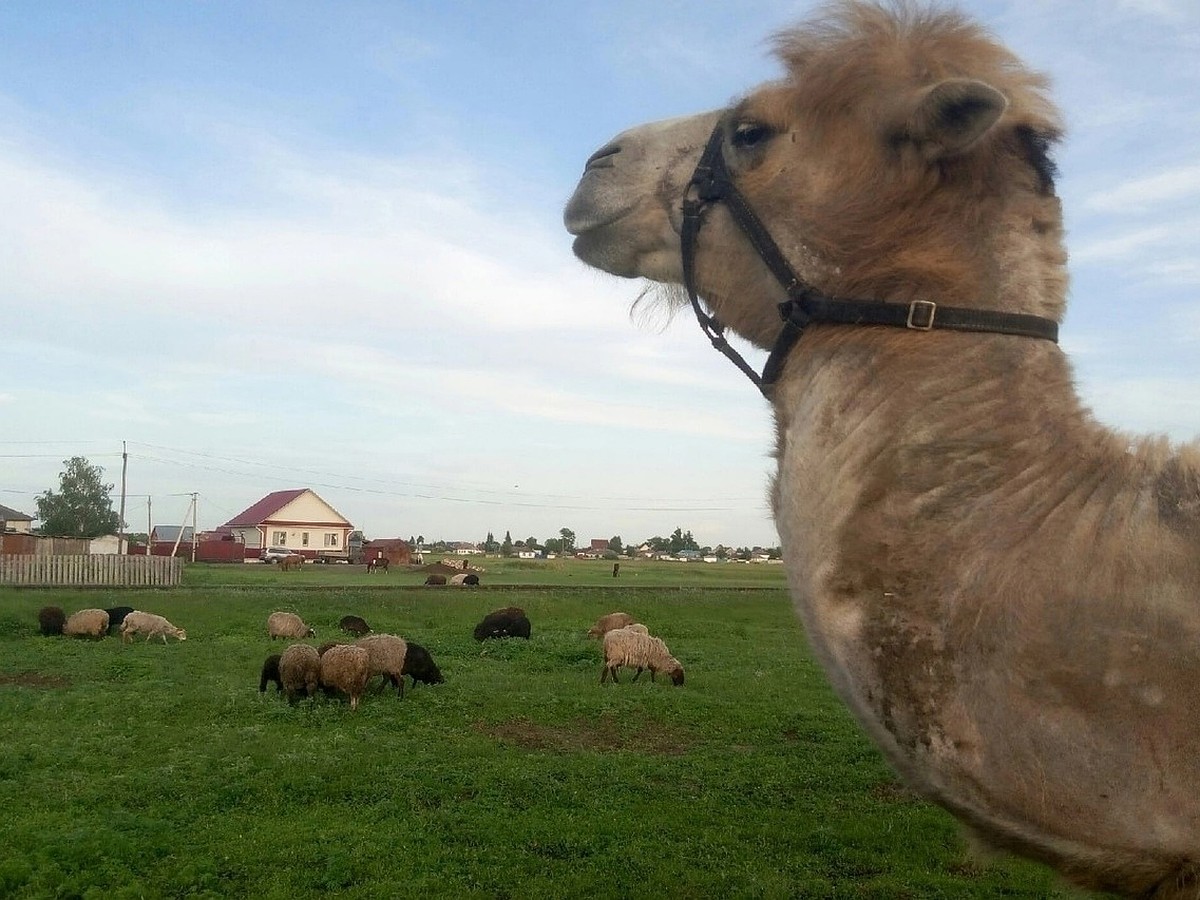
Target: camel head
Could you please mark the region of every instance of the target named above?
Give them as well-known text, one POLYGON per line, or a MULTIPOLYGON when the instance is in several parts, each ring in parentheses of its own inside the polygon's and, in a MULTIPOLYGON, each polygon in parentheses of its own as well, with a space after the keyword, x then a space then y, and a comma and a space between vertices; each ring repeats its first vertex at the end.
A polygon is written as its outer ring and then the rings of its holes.
MULTIPOLYGON (((832 297, 905 302, 915 300, 1061 319, 1066 283, 1061 217, 1048 150, 1060 133, 1056 112, 1044 96, 1045 80, 1024 68, 1014 56, 957 13, 920 11, 899 3, 890 8, 849 0, 810 22, 776 36, 775 47, 786 74, 724 109, 645 125, 621 133, 591 156, 563 217, 580 260, 613 274, 678 284, 683 280, 680 237, 683 203, 698 160, 714 129, 732 179, 800 279, 832 297)), ((780 329, 777 305, 786 295, 720 201, 707 209, 697 244, 695 284, 714 316, 761 347, 770 347, 780 329)))

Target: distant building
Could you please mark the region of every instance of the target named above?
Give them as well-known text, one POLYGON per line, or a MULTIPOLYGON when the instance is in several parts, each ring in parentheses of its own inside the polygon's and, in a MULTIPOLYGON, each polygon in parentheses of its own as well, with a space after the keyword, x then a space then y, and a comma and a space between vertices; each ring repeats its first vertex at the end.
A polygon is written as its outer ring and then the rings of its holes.
POLYGON ((151 543, 166 542, 175 543, 177 539, 182 543, 191 543, 193 538, 193 529, 189 526, 163 525, 154 525, 150 537, 151 543))
POLYGON ((27 534, 31 533, 33 517, 6 506, 0 504, 0 533, 6 533, 27 534))

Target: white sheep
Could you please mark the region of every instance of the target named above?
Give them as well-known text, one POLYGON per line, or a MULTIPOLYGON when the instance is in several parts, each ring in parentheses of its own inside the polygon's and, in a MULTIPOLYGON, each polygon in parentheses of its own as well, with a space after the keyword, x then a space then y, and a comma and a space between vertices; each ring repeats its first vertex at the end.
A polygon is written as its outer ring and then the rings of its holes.
POLYGON ((290 704, 294 704, 301 693, 307 698, 314 695, 320 683, 321 669, 321 658, 313 646, 305 644, 292 644, 281 654, 279 662, 279 673, 282 686, 290 704))
POLYGON ((355 645, 365 649, 369 652, 370 676, 382 675, 396 687, 401 698, 404 694, 404 682, 403 671, 407 650, 407 643, 401 638, 394 635, 380 633, 367 635, 355 641, 355 645))
POLYGON ((287 639, 303 639, 315 636, 315 631, 304 623, 298 615, 290 612, 277 611, 270 614, 267 621, 267 627, 270 638, 274 641, 277 637, 287 639))
POLYGON ((109 616, 106 610, 93 608, 78 611, 70 616, 63 625, 62 633, 67 636, 102 638, 107 634, 109 616))
POLYGON ((323 687, 343 692, 349 696, 351 710, 355 710, 370 677, 370 654, 366 648, 354 645, 338 644, 328 649, 318 660, 320 681, 323 687))
POLYGON ((136 610, 127 614, 120 627, 120 631, 123 643, 129 643, 135 634, 144 633, 147 641, 155 637, 161 637, 164 645, 168 643, 167 637, 171 636, 182 642, 187 639, 186 630, 178 628, 171 623, 163 616, 136 610))
POLYGON ((614 683, 618 682, 617 671, 621 666, 636 667, 635 682, 645 668, 649 670, 653 682, 657 671, 668 673, 675 686, 684 684, 684 668, 670 653, 661 639, 649 635, 644 626, 634 625, 610 631, 604 637, 604 650, 605 662, 601 677, 602 685, 610 675, 614 683))

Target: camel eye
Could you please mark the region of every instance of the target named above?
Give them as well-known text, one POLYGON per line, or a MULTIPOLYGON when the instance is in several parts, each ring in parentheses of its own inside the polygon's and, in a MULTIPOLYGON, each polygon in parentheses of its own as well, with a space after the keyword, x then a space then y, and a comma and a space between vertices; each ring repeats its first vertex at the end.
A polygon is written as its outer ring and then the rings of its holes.
POLYGON ((739 123, 734 129, 731 139, 732 144, 736 149, 743 150, 753 149, 760 146, 773 136, 774 132, 770 127, 761 123, 751 121, 739 123))

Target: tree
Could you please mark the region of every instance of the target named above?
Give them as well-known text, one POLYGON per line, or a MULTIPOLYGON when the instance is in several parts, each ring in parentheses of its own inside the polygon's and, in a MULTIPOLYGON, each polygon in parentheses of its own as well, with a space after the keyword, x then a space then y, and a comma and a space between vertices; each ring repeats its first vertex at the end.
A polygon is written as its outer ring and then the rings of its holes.
POLYGON ((620 536, 614 536, 608 540, 608 549, 617 554, 621 554, 623 551, 623 543, 620 536))
POLYGON ((60 473, 60 493, 56 494, 48 490, 36 499, 38 517, 42 523, 42 533, 51 536, 90 538, 117 533, 121 527, 120 517, 112 508, 111 492, 114 484, 103 484, 101 480, 103 468, 91 465, 84 457, 74 457, 63 462, 67 469, 60 473))
POLYGON ((505 557, 510 557, 513 553, 513 543, 510 532, 506 530, 505 536, 500 548, 501 555, 505 557))
POLYGON ((558 553, 562 551, 562 541, 557 538, 547 538, 544 543, 544 550, 548 553, 558 553))
POLYGON ((571 529, 563 527, 559 532, 561 539, 562 550, 563 554, 571 552, 575 548, 576 534, 571 529))
POLYGON ((525 539, 525 546, 529 549, 535 550, 538 549, 538 543, 535 537, 531 536, 525 539))
POLYGON ((498 542, 495 541, 494 534, 490 531, 488 531, 486 540, 482 545, 482 549, 487 553, 493 553, 498 551, 500 546, 498 542))

